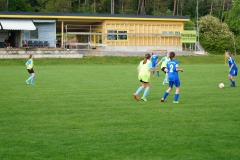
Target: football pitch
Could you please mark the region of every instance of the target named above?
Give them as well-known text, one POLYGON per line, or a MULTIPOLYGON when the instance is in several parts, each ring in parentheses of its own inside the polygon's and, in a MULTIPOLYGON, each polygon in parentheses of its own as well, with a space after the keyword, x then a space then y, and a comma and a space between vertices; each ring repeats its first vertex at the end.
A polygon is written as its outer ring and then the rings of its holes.
MULTIPOLYGON (((35 59, 34 63, 38 67, 34 70, 36 74, 35 85, 28 85, 24 82, 29 76, 24 65, 27 60, 0 60, 0 160, 10 159, 80 159, 113 160, 117 159, 132 160, 176 160, 227 160, 240 160, 240 78, 236 77, 236 88, 229 88, 230 83, 227 77, 228 69, 221 60, 211 63, 211 57, 177 57, 180 63, 179 67, 184 69, 184 73, 179 73, 181 85, 179 104, 173 104, 174 88, 164 103, 159 102, 167 87, 161 84, 165 75, 161 72, 160 77, 151 80, 151 87, 147 102, 137 101, 133 98, 133 94, 140 85, 137 76, 136 68, 141 58, 116 58, 117 63, 113 62, 107 58, 92 58, 85 60, 65 60, 35 59), (218 86, 221 82, 225 84, 225 88, 221 89, 218 86)), ((235 60, 240 68, 239 56, 235 60)), ((216 55, 215 59, 222 59, 216 55)))

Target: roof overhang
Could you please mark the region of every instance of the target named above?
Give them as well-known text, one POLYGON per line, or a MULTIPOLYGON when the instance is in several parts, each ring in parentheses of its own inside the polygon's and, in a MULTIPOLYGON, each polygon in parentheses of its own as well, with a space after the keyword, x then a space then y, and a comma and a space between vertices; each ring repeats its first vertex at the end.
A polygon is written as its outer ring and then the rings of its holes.
POLYGON ((36 28, 32 21, 33 20, 29 20, 23 19, 25 20, 21 19, 23 20, 17 19, 18 20, 14 19, 0 19, 0 22, 3 30, 36 30, 36 28))
POLYGON ((17 18, 21 19, 22 18, 41 19, 55 19, 59 21, 71 20, 75 21, 73 20, 126 20, 124 21, 133 20, 153 21, 171 21, 186 22, 190 20, 190 17, 188 16, 164 16, 144 15, 131 15, 111 14, 88 14, 68 13, 55 13, 35 12, 0 12, 0 18, 17 18))
POLYGON ((32 21, 35 23, 55 23, 56 21, 57 20, 47 19, 33 19, 32 21))

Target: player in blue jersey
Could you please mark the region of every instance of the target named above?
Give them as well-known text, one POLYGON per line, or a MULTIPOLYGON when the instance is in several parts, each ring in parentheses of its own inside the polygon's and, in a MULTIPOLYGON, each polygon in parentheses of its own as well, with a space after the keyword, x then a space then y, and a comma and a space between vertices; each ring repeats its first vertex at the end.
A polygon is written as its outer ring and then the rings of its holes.
POLYGON ((233 58, 232 57, 231 53, 230 52, 226 52, 225 55, 228 59, 228 61, 229 67, 230 67, 228 76, 231 82, 231 83, 230 87, 235 87, 235 83, 234 76, 237 76, 238 68, 233 58))
POLYGON ((157 64, 158 62, 158 55, 156 55, 156 51, 154 50, 152 53, 151 60, 153 69, 152 67, 152 75, 154 79, 154 75, 156 69, 157 75, 158 76, 159 76, 159 72, 157 64))
POLYGON ((180 81, 178 76, 178 72, 180 71, 183 72, 183 69, 179 69, 178 66, 178 61, 176 60, 174 60, 175 54, 174 52, 170 52, 170 60, 167 64, 165 71, 166 72, 168 73, 169 81, 169 87, 165 93, 164 94, 161 100, 161 102, 164 102, 168 95, 171 90, 172 90, 174 84, 176 86, 176 90, 173 103, 179 103, 178 101, 180 89, 180 81))

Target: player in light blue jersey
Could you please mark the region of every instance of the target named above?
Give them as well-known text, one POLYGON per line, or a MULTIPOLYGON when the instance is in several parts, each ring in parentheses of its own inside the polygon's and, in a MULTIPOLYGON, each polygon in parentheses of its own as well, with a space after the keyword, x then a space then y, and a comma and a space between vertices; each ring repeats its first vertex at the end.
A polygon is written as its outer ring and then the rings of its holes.
POLYGON ((32 75, 26 80, 27 85, 28 83, 29 85, 31 80, 31 84, 34 84, 35 74, 33 68, 35 67, 33 62, 34 56, 35 55, 30 54, 29 56, 29 60, 27 61, 25 65, 26 65, 28 73, 32 75))
POLYGON ((230 87, 233 87, 237 86, 235 84, 234 76, 237 76, 238 68, 233 58, 232 57, 230 52, 226 52, 225 55, 228 59, 228 61, 229 67, 230 67, 228 76, 231 82, 231 83, 230 87))
POLYGON ((153 69, 152 67, 152 74, 154 79, 154 74, 156 69, 157 75, 158 77, 160 75, 159 72, 157 64, 158 62, 158 55, 156 55, 156 51, 154 50, 152 53, 151 59, 152 65, 153 69))
POLYGON ((178 101, 180 89, 180 82, 178 74, 179 71, 183 72, 183 69, 179 69, 178 66, 178 61, 176 60, 174 60, 175 54, 174 52, 170 52, 170 61, 168 62, 165 70, 168 74, 169 80, 169 87, 165 93, 164 94, 161 100, 161 103, 162 101, 163 103, 172 89, 174 84, 176 86, 176 90, 173 103, 179 103, 178 101))
POLYGON ((169 52, 167 52, 165 57, 161 57, 163 58, 158 62, 157 66, 161 64, 161 70, 165 73, 165 77, 163 83, 164 86, 167 82, 168 84, 168 73, 165 72, 165 67, 166 69, 167 64, 170 60, 169 56, 169 52))

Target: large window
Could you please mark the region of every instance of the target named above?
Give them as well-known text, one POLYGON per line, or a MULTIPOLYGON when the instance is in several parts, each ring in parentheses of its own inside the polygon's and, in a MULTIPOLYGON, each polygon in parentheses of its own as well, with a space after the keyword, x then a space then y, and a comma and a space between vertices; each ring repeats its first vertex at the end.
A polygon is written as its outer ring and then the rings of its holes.
POLYGON ((35 29, 37 30, 31 30, 30 33, 30 39, 39 39, 38 28, 35 29))
POLYGON ((111 33, 106 37, 108 37, 107 40, 127 40, 127 31, 123 30, 108 30, 107 33, 111 33))
POLYGON ((107 38, 108 37, 107 39, 110 40, 117 40, 117 30, 109 30, 106 32, 111 34, 108 34, 107 38))
POLYGON ((118 40, 127 40, 127 31, 118 31, 118 40))

